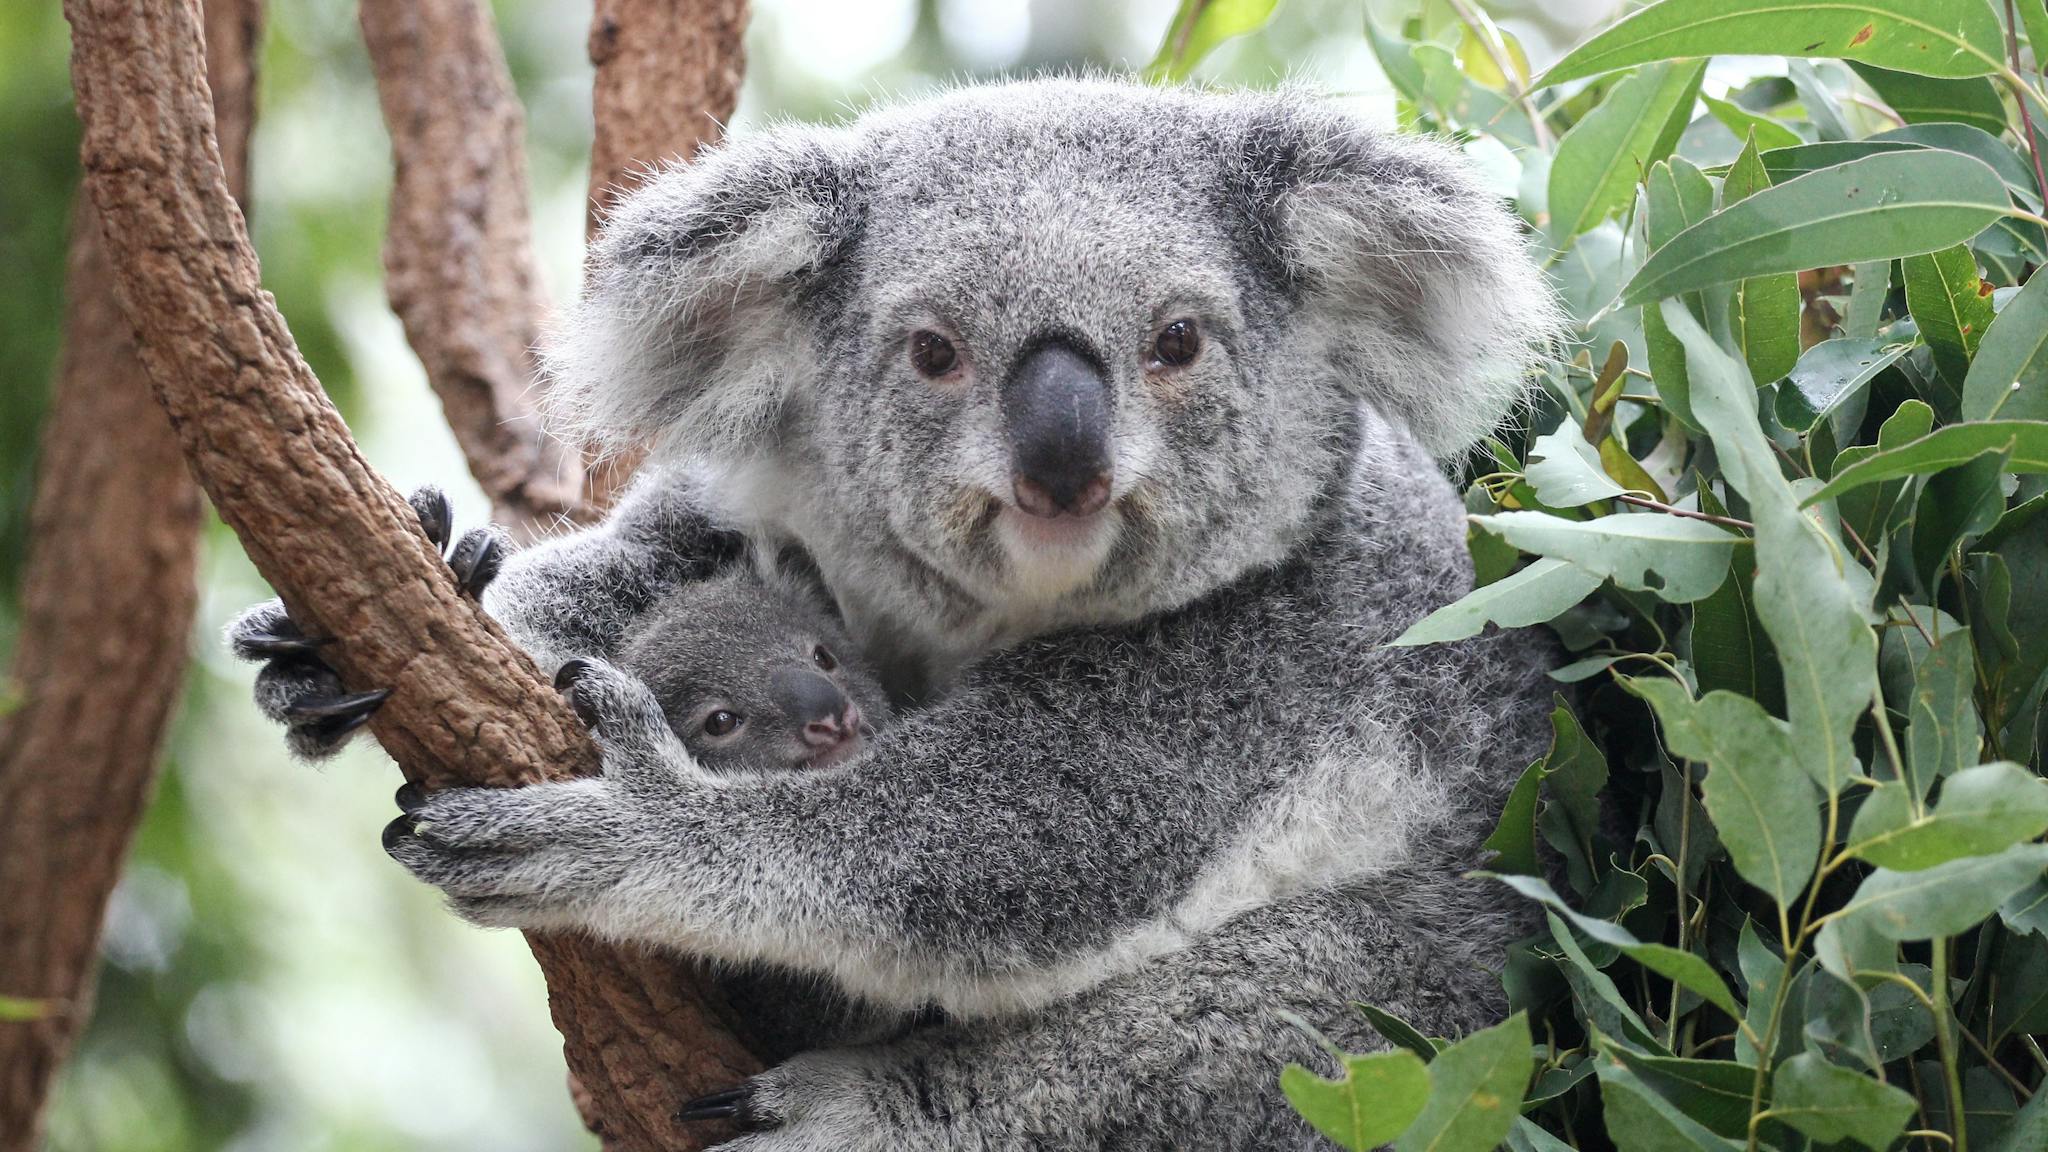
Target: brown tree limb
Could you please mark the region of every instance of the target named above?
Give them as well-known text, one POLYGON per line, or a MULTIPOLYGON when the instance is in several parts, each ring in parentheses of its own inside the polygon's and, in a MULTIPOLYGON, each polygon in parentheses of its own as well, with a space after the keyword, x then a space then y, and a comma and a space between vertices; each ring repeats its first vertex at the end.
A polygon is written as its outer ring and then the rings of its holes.
MULTIPOLYGON (((83 123, 86 187, 101 214, 119 299, 136 333, 138 352, 193 471, 254 562, 305 629, 339 639, 324 651, 350 688, 390 687, 393 691, 371 728, 408 777, 434 785, 527 783, 596 769, 596 749, 564 704, 494 622, 455 592, 452 578, 400 495, 368 466, 306 365, 260 279, 242 216, 224 189, 203 73, 196 0, 64 0, 73 35, 72 83, 83 123)), ((730 1084, 759 1065, 712 1017, 676 963, 578 939, 530 937, 548 981, 571 1067, 593 1098, 611 1147, 630 1150, 696 1149, 707 1135, 676 1125, 670 1114, 683 1096, 730 1084)))
POLYGON ((524 146, 524 119, 488 6, 479 0, 362 0, 359 14, 392 147, 394 178, 384 250, 387 292, 478 482, 493 502, 495 518, 526 538, 565 518, 588 519, 581 501, 581 456, 543 433, 529 396, 537 376, 534 351, 546 305, 533 247, 524 146))
MULTIPOLYGON (((613 202, 642 183, 646 174, 665 162, 691 160, 702 146, 717 142, 735 107, 744 70, 743 38, 748 15, 748 0, 596 0, 587 51, 595 70, 593 90, 594 134, 590 169, 587 231, 594 234, 613 202)), ((588 459, 589 501, 607 508, 638 467, 643 452, 623 451, 588 459)))
MULTIPOLYGON (((23 689, 18 709, 0 719, 0 967, 0 994, 42 1001, 47 1015, 32 1021, 0 1024, 0 1151, 29 1152, 38 1146, 42 1112, 53 1078, 89 1018, 105 909, 145 806, 187 662, 187 645, 196 602, 195 568, 202 504, 168 424, 157 406, 116 301, 96 214, 83 192, 75 202, 68 262, 65 340, 58 382, 39 451, 21 628, 11 676, 23 689)), ((228 188, 243 195, 261 0, 207 0, 208 63, 228 188)))

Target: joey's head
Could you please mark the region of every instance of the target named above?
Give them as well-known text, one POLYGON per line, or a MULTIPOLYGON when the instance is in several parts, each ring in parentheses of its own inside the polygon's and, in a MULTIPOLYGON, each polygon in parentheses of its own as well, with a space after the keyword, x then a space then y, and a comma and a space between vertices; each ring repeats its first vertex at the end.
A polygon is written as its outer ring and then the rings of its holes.
POLYGON ((683 587, 663 600, 641 622, 622 653, 622 666, 650 684, 667 719, 698 763, 714 771, 767 770, 824 767, 844 761, 861 750, 874 725, 886 720, 889 705, 876 679, 830 613, 807 592, 742 572, 683 587))
POLYGON ((768 129, 664 174, 621 206, 597 245, 586 294, 551 344, 555 413, 584 435, 656 441, 723 469, 739 509, 803 540, 835 586, 891 579, 910 600, 936 597, 1052 622, 1130 618, 1190 599, 1282 556, 1303 539, 1358 451, 1359 405, 1370 405, 1441 454, 1459 453, 1510 409, 1554 311, 1511 217, 1441 144, 1380 134, 1305 93, 1203 93, 1100 80, 1045 80, 975 87, 864 116, 846 127, 768 129))

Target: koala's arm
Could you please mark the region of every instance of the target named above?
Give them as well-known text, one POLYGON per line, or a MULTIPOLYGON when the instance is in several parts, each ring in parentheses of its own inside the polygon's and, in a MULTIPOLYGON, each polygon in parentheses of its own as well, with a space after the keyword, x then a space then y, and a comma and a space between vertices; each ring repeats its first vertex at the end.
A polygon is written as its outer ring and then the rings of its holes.
POLYGON ((1084 987, 1129 961, 1132 937, 1179 931, 1170 912, 1286 763, 1277 711, 1247 697, 1205 716, 1199 701, 1227 699, 1226 683, 1286 683, 1285 671, 1244 667, 1258 654, 1199 628, 1187 636, 1073 634, 993 657, 943 702, 896 720, 861 758, 841 769, 745 778, 712 777, 690 760, 643 683, 598 660, 585 664, 570 691, 604 750, 605 778, 511 790, 459 790, 419 797, 386 844, 403 865, 450 894, 458 911, 482 923, 524 927, 581 928, 734 961, 764 960, 835 977, 848 989, 888 1004, 939 1002, 966 1014, 1026 1006, 1084 987))

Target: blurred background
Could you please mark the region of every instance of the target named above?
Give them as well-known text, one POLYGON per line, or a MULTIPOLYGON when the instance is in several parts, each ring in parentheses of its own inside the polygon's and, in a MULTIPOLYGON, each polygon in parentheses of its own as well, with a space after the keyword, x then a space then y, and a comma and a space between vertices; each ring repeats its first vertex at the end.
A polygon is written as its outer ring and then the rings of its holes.
MULTIPOLYGON (((517 934, 476 931, 455 920, 377 848, 398 774, 368 742, 319 770, 294 764, 249 702, 250 669, 230 661, 217 636, 229 615, 269 593, 228 532, 208 526, 189 678, 160 784, 107 920, 97 1013, 55 1097, 48 1146, 58 1152, 594 1149, 572 1111, 539 974, 517 934)), ((388 149, 352 5, 323 0, 271 0, 252 162, 252 221, 265 276, 310 363, 342 409, 368 456, 402 491, 429 480, 448 488, 465 520, 486 510, 383 295, 379 251, 390 173, 388 149)), ((735 133, 770 118, 845 119, 875 100, 912 95, 962 78, 1084 68, 1135 70, 1151 58, 1176 6, 1171 0, 756 0, 735 133)), ((55 3, 0 4, 0 283, 0 477, 0 668, 11 651, 36 437, 60 342, 63 258, 78 156, 66 66, 68 35, 55 3)), ((588 5, 567 0, 497 0, 499 27, 527 112, 537 236, 554 297, 575 292, 582 238, 589 125, 588 5)), ((1422 0, 1285 0, 1263 31, 1225 45, 1197 69, 1198 78, 1262 86, 1290 78, 1342 96, 1374 121, 1393 123, 1395 99, 1363 36, 1367 8, 1384 28, 1416 14, 1422 0)), ((1494 0, 1486 5, 1540 68, 1623 0, 1494 0)))

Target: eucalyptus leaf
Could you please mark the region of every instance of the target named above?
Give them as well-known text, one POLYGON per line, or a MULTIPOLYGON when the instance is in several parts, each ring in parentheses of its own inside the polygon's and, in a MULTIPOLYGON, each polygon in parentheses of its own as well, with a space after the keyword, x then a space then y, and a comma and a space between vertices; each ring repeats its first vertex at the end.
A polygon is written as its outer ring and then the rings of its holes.
POLYGON ((1682 1112, 1719 1136, 1740 1139, 1747 1134, 1756 1069, 1738 1061, 1690 1059, 1638 1053, 1603 1037, 1595 1041, 1600 1052, 1605 1057, 1625 1066, 1645 1085, 1682 1112))
POLYGON ((1670 603, 1690 602, 1711 594, 1726 577, 1730 556, 1744 538, 1714 524, 1657 513, 1621 513, 1581 522, 1540 513, 1521 511, 1476 518, 1475 522, 1528 553, 1565 560, 1631 590, 1653 592, 1670 603))
POLYGON ((2048 277, 2037 273, 1998 313, 1987 331, 1963 386, 1962 413, 1967 420, 2016 419, 2048 420, 2048 277))
MULTIPOLYGON (((1966 857, 1994 854, 2048 831, 2048 783, 2012 762, 1997 762, 1963 770, 1944 782, 1938 804, 1929 812, 1890 826, 1866 828, 1864 817, 1879 812, 1868 799, 1853 829, 1847 852, 1893 871, 1919 871, 1966 857)), ((1890 790, 1905 799, 1904 786, 1895 782, 1881 787, 1890 790)))
POLYGON ((1544 505, 1555 508, 1576 507, 1625 494, 1625 490, 1606 474, 1597 449, 1587 443, 1579 423, 1567 416, 1557 429, 1536 439, 1530 448, 1525 476, 1544 505))
POLYGON ((1871 454, 1838 471, 1827 484, 1808 495, 1802 504, 1808 507, 1869 484, 1915 475, 1922 475, 1956 467, 1991 452, 2008 452, 2006 470, 2017 473, 2048 472, 2048 420, 1995 420, 1952 424, 1903 445, 1871 454))
POLYGON ((1691 115, 1705 67, 1705 61, 1651 64, 1622 82, 1559 140, 1551 168, 1548 197, 1552 237, 1562 244, 1630 203, 1637 183, 1652 164, 1669 156, 1691 115))
POLYGON ((1409 1051, 1396 1051, 1362 1056, 1342 1056, 1343 1076, 1326 1080, 1298 1064, 1289 1064, 1281 1071, 1280 1086, 1289 1103, 1322 1134, 1353 1152, 1371 1152, 1399 1136, 1420 1114, 1431 1091, 1425 1062, 1409 1051))
POLYGON ((2048 865, 2048 844, 2021 844, 1994 855, 1966 857, 1920 871, 1904 872, 1880 869, 1864 879, 1851 899, 1834 916, 1855 918, 1880 935, 1893 940, 1915 940, 1956 935, 1971 928, 1995 912, 2008 897, 2037 880, 2048 865))
POLYGON ((1794 431, 1804 433, 1862 391, 1878 375, 1912 348, 1912 344, 1871 337, 1829 339, 1816 344, 1802 354, 1779 391, 1778 418, 1794 431), (1797 404, 1788 403, 1788 397, 1797 397, 1797 404))
POLYGON ((1994 316, 1989 287, 1980 280, 1974 256, 1967 246, 1960 245, 1937 252, 1904 259, 1903 274, 1909 308, 1931 350, 1941 379, 1949 386, 1955 398, 1941 409, 1953 414, 1960 406, 1961 391, 1972 360, 1994 316))
MULTIPOLYGON (((1668 161, 1653 166, 1646 179, 1646 236, 1653 251, 1713 213, 1716 193, 1710 179, 1682 156, 1674 156, 1668 161)), ((1676 419, 1697 431, 1698 426, 1690 411, 1684 348, 1670 332, 1656 304, 1650 304, 1641 309, 1648 363, 1662 402, 1676 419)), ((1695 318, 1705 323, 1705 303, 1697 292, 1681 296, 1695 318)))
POLYGON ((1554 618, 1599 588, 1603 578, 1563 560, 1539 559, 1520 571, 1478 589, 1416 622, 1388 644, 1399 647, 1447 642, 1478 635, 1490 623, 1509 628, 1534 625, 1554 618))
POLYGON ((1754 138, 1760 148, 1767 149, 1795 147, 1805 142, 1793 129, 1769 117, 1748 110, 1735 103, 1708 95, 1702 95, 1711 115, 1724 125, 1739 139, 1754 138))
POLYGON ((1879 1079, 1833 1065, 1814 1053, 1801 1053, 1780 1064, 1773 1073, 1770 1112, 1774 1118, 1823 1143, 1851 1140, 1877 1152, 1883 1152, 1903 1130, 1916 1105, 1914 1097, 1879 1079))
MULTIPOLYGON (((1797 273, 1787 272, 1738 280, 1729 319, 1734 339, 1754 381, 1767 382, 1778 380, 1792 370, 1800 355, 1800 315, 1802 303, 1797 273)), ((1731 206, 1773 185, 1761 162, 1756 139, 1751 137, 1723 180, 1722 206, 1731 206)))
POLYGON ((1483 848, 1493 854, 1486 866, 1499 872, 1534 875, 1541 871, 1535 843, 1536 804, 1544 772, 1543 761, 1530 764, 1519 777, 1502 809, 1494 830, 1482 844, 1483 848))
POLYGON ((1518 1012, 1500 1025, 1474 1033, 1442 1050, 1428 1065, 1429 1097, 1419 1116, 1394 1143, 1395 1152, 1480 1152, 1497 1147, 1507 1136, 1519 1115, 1519 1105, 1533 1066, 1528 1018, 1518 1012))
POLYGON ((2016 933, 2034 933, 2048 939, 2048 877, 2037 879, 2013 894, 2001 903, 1999 911, 2002 920, 2016 933))
POLYGON ((1715 1134, 1680 1110, 1618 1062, 1604 1057, 1597 1065, 1603 1108, 1603 1123, 1615 1147, 1633 1152, 1737 1152, 1743 1145, 1715 1134))
POLYGON ((2006 116, 2003 102, 1992 82, 1986 78, 1944 79, 1894 71, 1869 64, 1853 64, 1854 72, 1909 125, 1936 122, 1963 123, 1995 135, 2006 130, 2006 116))
POLYGON ((1545 880, 1533 875, 1498 875, 1497 879, 1560 915, 1590 938, 1614 948, 1651 970, 1696 993, 1733 1017, 1741 1016, 1740 1007, 1726 985, 1707 961, 1696 955, 1658 943, 1642 941, 1621 925, 1584 914, 1571 908, 1545 880))
POLYGON ((2010 210, 2010 200, 1999 175, 1981 161, 1961 154, 1932 149, 1875 154, 1795 178, 1726 208, 1689 229, 1653 253, 1623 290, 1623 303, 1640 303, 1751 276, 1921 254, 1966 242, 2010 210))
POLYGON ((1145 72, 1147 78, 1177 81, 1186 79, 1196 65, 1222 43, 1258 30, 1270 19, 1279 0, 1182 0, 1169 24, 1166 36, 1145 72))
POLYGON ((1965 77, 1989 75, 2002 67, 2004 51, 2002 26, 1984 0, 1850 0, 1822 5, 1806 0, 1662 0, 1629 15, 1575 48, 1535 82, 1545 86, 1657 60, 1720 55, 1775 55, 1850 59, 1926 76, 1965 77))

